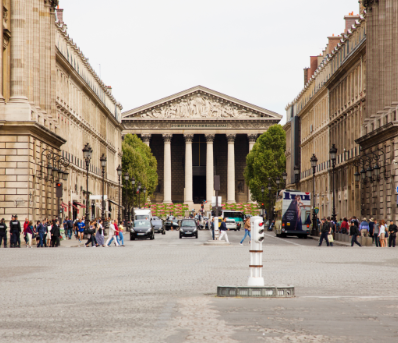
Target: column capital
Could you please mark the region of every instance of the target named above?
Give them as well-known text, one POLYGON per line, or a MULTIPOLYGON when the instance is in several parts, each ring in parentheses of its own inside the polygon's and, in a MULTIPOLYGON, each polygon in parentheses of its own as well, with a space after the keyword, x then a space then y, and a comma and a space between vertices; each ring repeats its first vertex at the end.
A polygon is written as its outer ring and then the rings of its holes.
POLYGON ((249 134, 247 135, 248 137, 249 142, 254 143, 256 142, 258 135, 256 134, 249 134))
POLYGON ((205 136, 207 143, 213 143, 213 142, 215 138, 215 134, 205 134, 205 136))
POLYGON ((144 143, 149 143, 151 138, 151 134, 141 134, 141 138, 144 143))
POLYGON ((172 138, 173 134, 163 134, 162 136, 164 140, 164 142, 166 142, 170 143, 172 138))
POLYGON ((184 134, 184 138, 186 143, 191 143, 193 140, 194 134, 184 134))
POLYGON ((234 143, 236 136, 236 134, 227 134, 226 136, 229 143, 234 143))

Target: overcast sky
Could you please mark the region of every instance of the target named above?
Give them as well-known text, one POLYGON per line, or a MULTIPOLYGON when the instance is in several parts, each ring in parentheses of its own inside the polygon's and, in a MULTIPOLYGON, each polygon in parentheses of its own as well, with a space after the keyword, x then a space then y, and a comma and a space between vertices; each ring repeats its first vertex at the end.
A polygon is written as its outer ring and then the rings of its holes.
POLYGON ((114 96, 123 106, 123 112, 197 85, 201 85, 279 113, 285 116, 285 106, 303 89, 303 68, 309 66, 309 55, 319 55, 327 44, 327 36, 340 34, 344 29, 344 16, 353 11, 357 14, 359 10, 358 0, 188 0, 126 0, 122 1, 96 0, 60 0, 60 8, 64 8, 64 20, 68 26, 68 32, 89 60, 92 66, 98 72, 101 64, 101 77, 105 83, 112 86, 114 96))

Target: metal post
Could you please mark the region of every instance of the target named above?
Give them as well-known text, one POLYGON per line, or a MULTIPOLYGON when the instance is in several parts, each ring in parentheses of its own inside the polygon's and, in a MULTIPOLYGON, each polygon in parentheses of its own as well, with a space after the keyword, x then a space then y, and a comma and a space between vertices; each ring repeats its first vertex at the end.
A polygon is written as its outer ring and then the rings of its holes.
POLYGON ((315 171, 316 167, 313 167, 313 219, 312 217, 313 224, 312 231, 312 235, 317 235, 318 228, 317 227, 317 215, 315 209, 315 175, 315 171))
POLYGON ((139 209, 141 209, 140 205, 140 201, 141 187, 139 190, 138 197, 138 201, 139 209))
POLYGON ((121 177, 119 175, 119 201, 118 216, 118 224, 120 223, 121 217, 121 212, 120 214, 121 207, 120 203, 121 193, 121 186, 120 184, 121 180, 120 182, 121 177))
POLYGON ((336 218, 335 203, 335 179, 334 175, 335 171, 335 159, 333 159, 332 162, 332 168, 333 186, 333 204, 332 219, 335 223, 336 222, 336 218))
POLYGON ((101 218, 104 226, 105 220, 105 201, 104 197, 105 189, 105 167, 102 167, 102 201, 101 218))
POLYGON ((86 159, 86 170, 87 174, 86 181, 86 213, 85 226, 87 230, 89 227, 89 210, 88 212, 89 206, 89 163, 90 163, 89 159, 86 159))

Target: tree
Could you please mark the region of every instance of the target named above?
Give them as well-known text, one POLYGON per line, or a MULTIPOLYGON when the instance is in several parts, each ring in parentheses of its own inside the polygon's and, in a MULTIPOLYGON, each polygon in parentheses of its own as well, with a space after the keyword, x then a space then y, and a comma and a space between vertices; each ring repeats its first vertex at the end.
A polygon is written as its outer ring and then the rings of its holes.
POLYGON ((264 204, 268 210, 271 204, 275 201, 275 196, 278 189, 276 182, 278 175, 281 181, 280 187, 283 182, 282 174, 285 170, 286 160, 285 152, 286 148, 286 134, 281 125, 277 124, 272 126, 263 134, 259 137, 254 145, 252 151, 246 156, 246 167, 244 171, 245 181, 251 191, 252 200, 262 203, 263 201, 261 189, 263 187, 265 188, 264 195, 264 204), (270 192, 268 189, 269 177, 272 188, 270 192))
MULTIPOLYGON (((135 186, 136 188, 139 181, 142 188, 146 187, 146 194, 145 198, 142 192, 141 197, 141 205, 145 202, 147 197, 150 197, 154 192, 158 184, 157 165, 157 160, 153 155, 150 148, 137 137, 137 135, 127 134, 124 138, 122 145, 123 156, 122 157, 122 165, 123 173, 122 177, 123 183, 123 192, 124 198, 128 204, 132 204, 132 199, 134 191, 131 182, 132 178, 135 177, 135 186), (124 174, 127 170, 130 178, 128 182, 124 181, 124 174)), ((137 200, 135 199, 133 204, 137 205, 137 200)))

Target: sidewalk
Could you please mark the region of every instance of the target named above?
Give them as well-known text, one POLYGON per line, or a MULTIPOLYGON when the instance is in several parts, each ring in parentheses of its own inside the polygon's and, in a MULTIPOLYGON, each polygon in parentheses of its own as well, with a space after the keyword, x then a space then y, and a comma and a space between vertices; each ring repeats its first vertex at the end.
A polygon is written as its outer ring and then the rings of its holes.
MULTIPOLYGON (((335 236, 335 240, 334 238, 333 244, 341 246, 351 246, 351 236, 344 234, 336 233, 335 236)), ((372 242, 372 238, 370 237, 364 237, 358 236, 360 237, 357 237, 358 242, 364 247, 376 247, 373 242, 373 245, 372 242)), ((319 240, 319 236, 312 236, 310 235, 309 237, 316 240, 319 240)))

